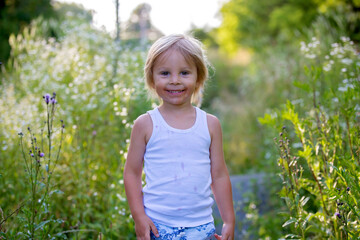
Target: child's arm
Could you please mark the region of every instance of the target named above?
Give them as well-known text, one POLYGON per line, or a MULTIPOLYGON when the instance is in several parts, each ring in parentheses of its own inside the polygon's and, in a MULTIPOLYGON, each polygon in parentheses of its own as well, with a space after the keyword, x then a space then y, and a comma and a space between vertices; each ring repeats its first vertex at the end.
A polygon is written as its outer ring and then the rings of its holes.
POLYGON ((222 132, 220 123, 218 119, 214 116, 208 114, 207 120, 211 137, 210 155, 211 163, 212 185, 212 190, 223 222, 222 235, 220 239, 219 237, 216 239, 234 240, 235 217, 233 205, 232 193, 231 184, 227 168, 224 159, 222 141, 222 132))
POLYGON ((130 144, 124 170, 124 181, 125 189, 129 206, 135 223, 135 228, 136 234, 138 239, 143 240, 150 240, 150 229, 158 237, 158 232, 155 226, 148 216, 145 214, 143 202, 142 189, 142 175, 143 159, 145 151, 146 145, 146 133, 150 131, 151 135, 152 123, 150 118, 147 114, 139 117, 135 122, 132 131, 131 135, 130 144))

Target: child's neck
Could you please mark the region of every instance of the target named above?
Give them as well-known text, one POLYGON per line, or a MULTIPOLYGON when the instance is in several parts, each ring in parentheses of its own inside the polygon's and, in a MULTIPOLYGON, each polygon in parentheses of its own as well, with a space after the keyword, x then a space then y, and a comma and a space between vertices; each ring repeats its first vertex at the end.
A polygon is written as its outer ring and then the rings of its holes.
POLYGON ((196 118, 196 112, 195 107, 190 104, 188 105, 175 107, 171 106, 167 106, 166 104, 161 104, 159 108, 159 110, 161 114, 164 119, 171 127, 179 129, 186 129, 190 128, 195 124, 196 118))

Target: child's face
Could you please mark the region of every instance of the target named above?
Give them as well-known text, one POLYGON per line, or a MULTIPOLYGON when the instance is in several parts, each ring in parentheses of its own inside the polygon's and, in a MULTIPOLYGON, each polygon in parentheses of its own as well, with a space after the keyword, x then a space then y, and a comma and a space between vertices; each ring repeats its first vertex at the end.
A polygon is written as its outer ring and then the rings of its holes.
POLYGON ((179 106, 184 105, 191 104, 191 98, 195 90, 197 82, 197 69, 195 65, 192 61, 188 62, 186 60, 181 53, 176 50, 169 50, 161 55, 159 57, 155 62, 153 68, 153 74, 154 88, 158 96, 163 100, 163 104, 167 104, 179 106))

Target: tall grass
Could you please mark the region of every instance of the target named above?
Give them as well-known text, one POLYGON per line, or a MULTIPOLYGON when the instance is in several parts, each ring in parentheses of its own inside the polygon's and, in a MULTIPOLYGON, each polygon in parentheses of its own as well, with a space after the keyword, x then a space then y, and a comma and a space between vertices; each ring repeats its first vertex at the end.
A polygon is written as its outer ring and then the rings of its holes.
MULTIPOLYGON (((18 143, 18 132, 26 133, 28 126, 36 122, 38 126, 30 129, 38 130, 42 129, 44 107, 38 97, 47 92, 55 91, 61 98, 57 105, 57 113, 67 125, 63 134, 62 153, 56 165, 47 163, 49 169, 55 168, 52 175, 52 189, 57 189, 59 194, 53 194, 47 206, 47 211, 59 221, 48 230, 49 234, 66 239, 94 239, 102 236, 111 239, 129 239, 134 238, 132 219, 126 202, 122 178, 122 172, 127 150, 129 136, 133 120, 142 113, 151 108, 151 103, 147 98, 142 79, 142 71, 145 52, 140 49, 128 49, 113 41, 107 33, 95 29, 85 21, 67 21, 51 24, 65 34, 59 39, 43 39, 41 32, 48 26, 47 22, 37 20, 20 35, 11 37, 12 57, 2 76, 2 86, 0 94, 0 140, 1 144, 0 155, 0 179, 1 235, 4 239, 23 238, 18 234, 24 231, 25 227, 21 219, 27 214, 21 204, 27 199, 31 181, 27 180, 28 171, 22 160, 22 155, 18 143)), ((51 146, 46 151, 56 151, 51 146)), ((48 136, 49 141, 54 138, 48 136)))

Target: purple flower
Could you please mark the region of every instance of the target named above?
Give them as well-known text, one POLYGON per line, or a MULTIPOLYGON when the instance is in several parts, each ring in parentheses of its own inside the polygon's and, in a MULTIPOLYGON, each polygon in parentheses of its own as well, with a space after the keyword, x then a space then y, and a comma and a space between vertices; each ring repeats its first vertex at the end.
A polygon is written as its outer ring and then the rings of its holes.
POLYGON ((350 189, 351 188, 347 187, 346 191, 350 191, 350 189))
POLYGON ((44 100, 45 100, 46 104, 49 104, 50 100, 50 94, 45 94, 47 95, 43 96, 44 100))
POLYGON ((45 154, 43 153, 39 153, 40 158, 41 157, 44 157, 45 154))
POLYGON ((56 99, 55 98, 51 98, 51 102, 53 105, 57 103, 56 99))
POLYGON ((341 219, 341 217, 340 213, 337 212, 336 211, 335 216, 341 219))
POLYGON ((35 154, 31 153, 31 157, 34 157, 34 155, 35 154))
POLYGON ((92 132, 93 137, 94 136, 98 133, 94 130, 93 132, 92 132))

